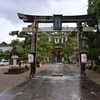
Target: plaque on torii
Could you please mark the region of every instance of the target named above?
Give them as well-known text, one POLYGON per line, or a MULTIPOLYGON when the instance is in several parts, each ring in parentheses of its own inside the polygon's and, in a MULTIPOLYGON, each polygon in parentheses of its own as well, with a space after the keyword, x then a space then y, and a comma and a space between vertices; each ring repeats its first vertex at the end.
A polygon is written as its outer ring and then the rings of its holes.
MULTIPOLYGON (((36 33, 39 32, 37 25, 39 23, 53 23, 53 30, 52 28, 48 28, 48 30, 47 29, 46 27, 44 30, 43 29, 42 27, 41 29, 42 31, 49 31, 47 32, 58 31, 69 31, 67 30, 71 31, 74 29, 72 28, 67 28, 69 29, 65 28, 62 28, 62 23, 77 23, 77 30, 74 31, 77 31, 78 35, 78 42, 79 58, 79 65, 81 69, 81 70, 80 74, 82 78, 85 74, 85 70, 83 70, 84 68, 82 67, 84 67, 81 62, 81 58, 80 56, 82 49, 82 38, 81 34, 82 36, 82 31, 91 31, 94 29, 90 28, 83 28, 82 26, 82 22, 87 22, 92 21, 95 17, 96 15, 94 14, 84 15, 68 16, 59 15, 47 16, 42 16, 30 15, 18 13, 18 17, 25 22, 29 23, 33 23, 35 22, 37 26, 32 27, 32 29, 30 28, 23 28, 23 31, 27 30, 26 31, 34 32, 35 34, 33 37, 33 39, 35 35, 35 41, 36 43, 36 37, 36 33)), ((34 62, 33 67, 31 65, 31 71, 32 77, 34 73, 35 75, 35 64, 34 62)), ((33 48, 35 48, 34 50, 36 50, 36 44, 35 42, 35 44, 33 48)), ((34 61, 35 63, 35 58, 34 61)))

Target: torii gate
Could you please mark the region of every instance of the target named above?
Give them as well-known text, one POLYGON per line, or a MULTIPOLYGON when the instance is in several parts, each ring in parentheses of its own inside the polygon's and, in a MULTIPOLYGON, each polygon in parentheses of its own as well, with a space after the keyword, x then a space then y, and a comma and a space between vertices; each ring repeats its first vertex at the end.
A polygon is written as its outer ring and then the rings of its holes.
POLYGON ((31 66, 30 77, 33 77, 36 71, 36 66, 35 68, 36 62, 35 63, 36 55, 36 46, 37 32, 40 32, 38 28, 38 23, 54 23, 54 27, 52 28, 41 28, 42 31, 47 32, 53 32, 58 31, 56 32, 60 31, 62 32, 66 31, 65 32, 69 31, 73 31, 73 28, 62 28, 62 23, 77 23, 77 30, 74 31, 77 31, 78 35, 78 49, 79 53, 78 51, 79 55, 79 67, 81 68, 80 73, 80 77, 85 77, 86 75, 85 71, 85 67, 82 63, 81 61, 82 41, 82 31, 92 31, 92 28, 85 28, 87 27, 83 28, 82 26, 82 22, 85 22, 92 21, 92 20, 95 16, 95 14, 86 15, 70 16, 55 15, 51 16, 41 16, 29 15, 18 13, 18 17, 24 21, 24 22, 33 23, 34 25, 33 27, 29 28, 23 28, 23 31, 29 32, 33 32, 32 39, 32 49, 31 54, 35 55, 32 57, 34 57, 33 61, 34 60, 32 64, 31 62, 31 66))

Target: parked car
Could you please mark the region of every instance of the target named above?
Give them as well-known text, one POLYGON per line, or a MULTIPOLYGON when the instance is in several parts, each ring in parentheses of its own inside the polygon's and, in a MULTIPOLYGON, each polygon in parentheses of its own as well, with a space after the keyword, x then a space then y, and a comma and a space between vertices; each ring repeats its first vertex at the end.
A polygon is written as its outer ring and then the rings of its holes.
POLYGON ((10 65, 10 62, 8 60, 4 60, 0 62, 0 66, 6 66, 10 65))

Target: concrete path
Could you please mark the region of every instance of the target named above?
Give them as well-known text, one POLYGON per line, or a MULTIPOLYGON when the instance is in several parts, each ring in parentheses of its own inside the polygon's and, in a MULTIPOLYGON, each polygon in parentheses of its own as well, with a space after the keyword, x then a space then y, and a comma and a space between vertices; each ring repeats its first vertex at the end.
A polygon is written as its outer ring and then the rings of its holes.
POLYGON ((31 79, 27 79, 26 81, 14 88, 10 90, 3 92, 0 96, 0 100, 100 100, 100 86, 95 83, 87 78, 85 79, 83 79, 79 78, 79 73, 69 68, 68 65, 64 65, 60 63, 58 63, 49 67, 43 71, 37 74, 35 78, 31 79))

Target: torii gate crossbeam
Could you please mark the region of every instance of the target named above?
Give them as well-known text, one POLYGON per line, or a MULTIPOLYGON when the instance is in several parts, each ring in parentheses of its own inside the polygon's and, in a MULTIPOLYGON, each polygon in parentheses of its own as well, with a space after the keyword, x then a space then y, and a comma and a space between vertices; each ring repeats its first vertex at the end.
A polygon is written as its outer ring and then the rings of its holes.
MULTIPOLYGON (((37 32, 40 33, 41 31, 44 32, 51 32, 49 33, 54 32, 72 32, 74 29, 74 32, 77 32, 78 31, 77 27, 62 27, 62 30, 58 31, 60 30, 53 30, 53 28, 51 27, 41 27, 37 29, 37 32)), ((31 27, 23 27, 22 30, 24 32, 30 32, 35 31, 35 29, 31 27)), ((92 32, 93 30, 93 28, 91 27, 83 27, 83 32, 92 32)))
MULTIPOLYGON (((24 21, 25 22, 26 22, 30 23, 28 22, 33 23, 35 21, 37 21, 39 23, 53 23, 53 16, 40 16, 42 15, 38 16, 34 15, 30 15, 18 13, 18 17, 24 21)), ((82 21, 80 22, 84 22, 91 21, 95 16, 95 14, 91 14, 87 15, 82 15, 68 16, 62 16, 62 23, 74 23, 75 22, 76 23, 82 21)))

